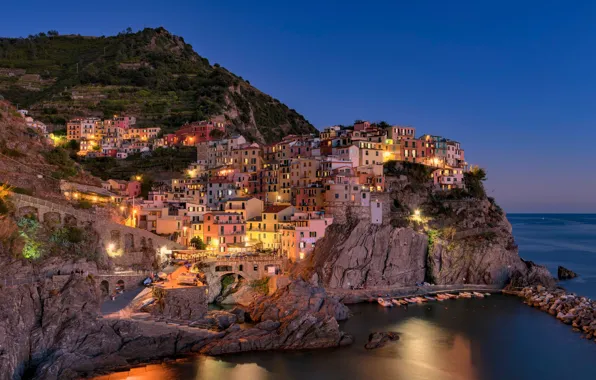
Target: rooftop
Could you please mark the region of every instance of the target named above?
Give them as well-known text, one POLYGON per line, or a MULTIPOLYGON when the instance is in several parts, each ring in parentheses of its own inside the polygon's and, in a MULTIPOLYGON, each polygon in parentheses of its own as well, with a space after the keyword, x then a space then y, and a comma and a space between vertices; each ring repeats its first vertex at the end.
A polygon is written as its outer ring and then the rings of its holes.
POLYGON ((288 208, 288 207, 292 207, 289 205, 274 205, 266 207, 263 213, 277 213, 282 211, 288 208))

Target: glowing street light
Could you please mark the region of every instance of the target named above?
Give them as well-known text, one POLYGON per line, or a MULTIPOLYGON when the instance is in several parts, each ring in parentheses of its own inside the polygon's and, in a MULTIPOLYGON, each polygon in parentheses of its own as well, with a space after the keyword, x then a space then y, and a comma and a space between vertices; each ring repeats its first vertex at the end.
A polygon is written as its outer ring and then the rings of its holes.
POLYGON ((113 243, 109 243, 108 248, 109 251, 113 251, 115 248, 115 244, 113 243))

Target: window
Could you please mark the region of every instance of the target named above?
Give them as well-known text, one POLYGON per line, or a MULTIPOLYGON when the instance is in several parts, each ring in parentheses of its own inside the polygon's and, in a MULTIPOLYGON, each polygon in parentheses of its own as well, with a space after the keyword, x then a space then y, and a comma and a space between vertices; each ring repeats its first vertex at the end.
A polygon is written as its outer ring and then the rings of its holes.
POLYGON ((258 271, 258 266, 259 265, 255 264, 253 266, 253 271, 258 271))

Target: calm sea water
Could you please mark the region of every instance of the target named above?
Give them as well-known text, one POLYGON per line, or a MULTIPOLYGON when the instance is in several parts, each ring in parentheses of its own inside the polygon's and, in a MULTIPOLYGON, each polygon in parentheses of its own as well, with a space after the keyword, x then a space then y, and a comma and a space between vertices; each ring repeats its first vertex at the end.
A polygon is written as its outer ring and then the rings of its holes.
MULTIPOLYGON (((177 363, 134 379, 237 379, 241 380, 264 379, 429 379, 527 379, 596 378, 596 343, 580 339, 580 335, 551 316, 522 304, 517 298, 495 295, 485 299, 453 300, 404 308, 384 309, 377 305, 365 304, 351 306, 354 316, 342 324, 342 328, 356 337, 356 343, 349 348, 292 353, 250 353, 213 358, 201 357, 189 363, 177 363), (371 331, 397 331, 402 334, 400 340, 380 349, 369 351, 362 347, 371 331)), ((596 215, 526 215, 509 215, 522 257, 546 265, 554 274, 558 264, 580 273, 580 278, 563 283, 567 289, 596 299, 596 215)))

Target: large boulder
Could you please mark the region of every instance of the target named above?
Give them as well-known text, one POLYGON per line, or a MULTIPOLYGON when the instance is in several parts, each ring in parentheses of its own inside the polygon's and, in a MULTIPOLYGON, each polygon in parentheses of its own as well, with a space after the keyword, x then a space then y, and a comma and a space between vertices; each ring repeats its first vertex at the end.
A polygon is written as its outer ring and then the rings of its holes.
POLYGON ((560 266, 558 266, 558 272, 557 270, 559 280, 566 280, 571 279, 577 277, 577 274, 574 272, 564 267, 560 266))
POLYGON ((391 341, 395 341, 399 340, 399 334, 395 332, 374 332, 369 335, 368 342, 363 346, 367 349, 374 349, 379 348, 384 346, 391 341))

